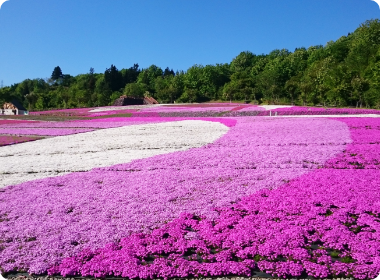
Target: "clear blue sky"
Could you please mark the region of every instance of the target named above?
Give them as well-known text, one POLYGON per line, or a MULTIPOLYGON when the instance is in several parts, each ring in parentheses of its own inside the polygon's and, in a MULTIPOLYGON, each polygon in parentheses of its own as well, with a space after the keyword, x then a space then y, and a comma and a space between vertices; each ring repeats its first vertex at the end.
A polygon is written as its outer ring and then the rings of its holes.
POLYGON ((174 70, 186 70, 194 64, 206 64, 228 63, 242 51, 248 50, 256 54, 268 53, 273 50, 285 48, 293 52, 296 47, 308 47, 327 43, 353 31, 366 20, 380 18, 379 6, 371 0, 159 0, 9 0, 3 4, 0 10, 0 79, 5 87, 25 79, 44 78, 50 77, 55 66, 60 66, 64 74, 76 75, 88 72, 92 66, 96 73, 103 72, 113 64, 119 69, 128 68, 137 63, 144 69, 154 64, 164 69, 168 66, 174 70))

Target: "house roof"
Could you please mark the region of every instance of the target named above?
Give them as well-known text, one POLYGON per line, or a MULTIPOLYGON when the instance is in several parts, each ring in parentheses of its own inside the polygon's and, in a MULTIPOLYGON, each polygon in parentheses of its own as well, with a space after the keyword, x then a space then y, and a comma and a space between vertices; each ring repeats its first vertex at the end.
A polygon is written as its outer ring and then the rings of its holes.
POLYGON ((10 102, 19 110, 27 111, 27 110, 18 100, 14 99, 10 102))
POLYGON ((144 99, 144 103, 147 104, 160 104, 152 97, 145 97, 144 99))

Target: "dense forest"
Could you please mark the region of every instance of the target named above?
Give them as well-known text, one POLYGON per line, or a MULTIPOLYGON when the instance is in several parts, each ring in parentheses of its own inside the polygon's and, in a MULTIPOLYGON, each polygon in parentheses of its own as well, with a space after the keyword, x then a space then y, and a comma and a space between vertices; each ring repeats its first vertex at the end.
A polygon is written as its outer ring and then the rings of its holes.
POLYGON ((307 48, 301 47, 292 52, 285 49, 272 51, 268 54, 256 55, 249 51, 242 52, 228 64, 203 65, 195 65, 184 71, 175 72, 169 68, 163 69, 153 64, 148 69, 140 69, 138 63, 127 69, 119 69, 113 64, 103 73, 95 73, 92 67, 87 74, 75 76, 64 74, 59 66, 55 67, 49 79, 27 79, 20 83, 0 88, 0 102, 18 99, 30 110, 40 110, 52 108, 73 108, 111 105, 120 95, 139 96, 150 95, 161 103, 184 102, 203 102, 213 100, 237 100, 271 104, 320 105, 324 106, 380 108, 380 20, 368 20, 353 32, 334 41, 328 42, 325 46, 319 45, 307 48))

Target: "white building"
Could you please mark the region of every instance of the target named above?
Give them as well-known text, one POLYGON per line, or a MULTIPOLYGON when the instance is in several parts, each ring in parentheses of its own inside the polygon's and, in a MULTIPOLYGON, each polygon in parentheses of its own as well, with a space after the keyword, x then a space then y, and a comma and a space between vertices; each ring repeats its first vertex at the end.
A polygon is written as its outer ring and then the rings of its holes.
POLYGON ((28 115, 28 111, 24 108, 22 104, 16 100, 11 101, 13 102, 7 102, 3 104, 2 108, 0 108, 0 115, 28 115))

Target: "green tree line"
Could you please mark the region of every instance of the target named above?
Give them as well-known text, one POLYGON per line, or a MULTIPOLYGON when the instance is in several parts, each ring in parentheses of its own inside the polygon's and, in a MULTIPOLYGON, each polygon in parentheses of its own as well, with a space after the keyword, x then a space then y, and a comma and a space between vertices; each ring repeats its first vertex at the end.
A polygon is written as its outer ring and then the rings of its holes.
POLYGON ((92 67, 88 73, 75 76, 64 74, 58 65, 49 79, 27 79, 20 83, 0 88, 0 103, 16 98, 30 110, 42 110, 52 108, 73 108, 111 105, 120 95, 139 96, 150 95, 161 103, 182 102, 203 102, 212 100, 239 101, 247 101, 270 104, 284 104, 334 106, 340 107, 347 106, 373 108, 380 108, 380 20, 376 19, 367 21, 359 26, 354 32, 323 45, 297 48, 293 53, 285 49, 272 51, 268 54, 256 55, 249 51, 240 52, 230 63, 211 65, 195 65, 184 71, 174 71, 168 68, 164 69, 154 65, 142 70, 137 63, 129 68, 120 70, 113 64, 103 73, 95 73, 92 67))

